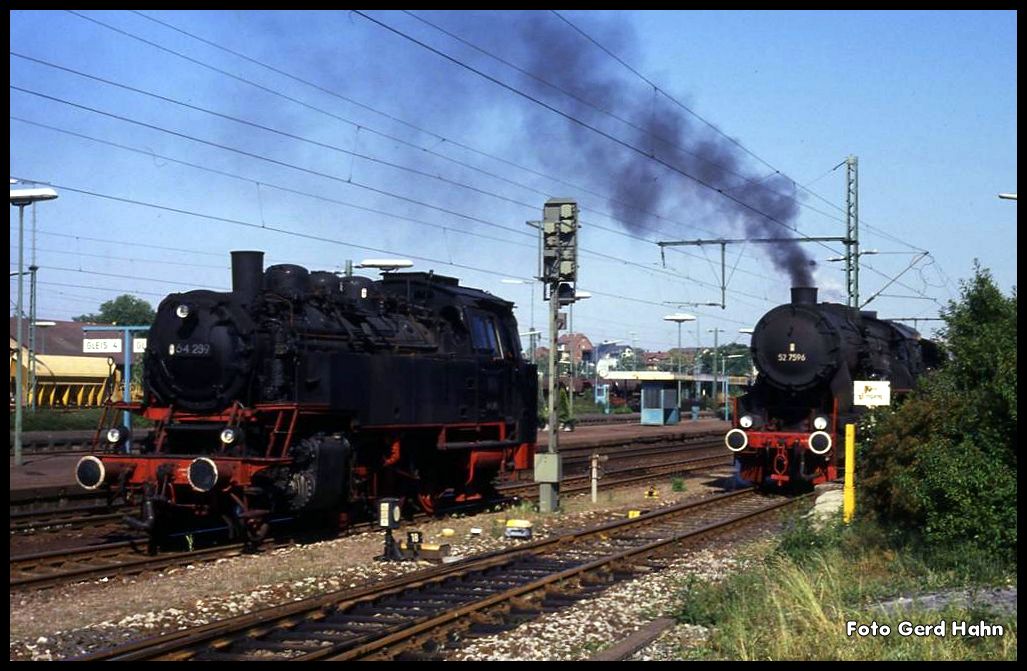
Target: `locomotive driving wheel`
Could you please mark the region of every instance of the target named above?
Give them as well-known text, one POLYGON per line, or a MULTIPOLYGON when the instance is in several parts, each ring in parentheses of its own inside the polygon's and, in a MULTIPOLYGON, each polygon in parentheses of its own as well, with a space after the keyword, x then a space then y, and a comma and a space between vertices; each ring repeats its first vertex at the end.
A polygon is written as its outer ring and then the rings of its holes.
POLYGON ((241 498, 233 493, 232 497, 235 503, 235 509, 233 517, 234 527, 238 536, 243 539, 248 550, 254 549, 264 541, 268 534, 270 527, 268 518, 270 514, 270 507, 263 504, 266 497, 264 490, 258 487, 247 487, 241 498))
POLYGON ((260 516, 247 519, 245 525, 245 532, 247 545, 254 548, 262 543, 266 538, 270 528, 266 516, 260 516))

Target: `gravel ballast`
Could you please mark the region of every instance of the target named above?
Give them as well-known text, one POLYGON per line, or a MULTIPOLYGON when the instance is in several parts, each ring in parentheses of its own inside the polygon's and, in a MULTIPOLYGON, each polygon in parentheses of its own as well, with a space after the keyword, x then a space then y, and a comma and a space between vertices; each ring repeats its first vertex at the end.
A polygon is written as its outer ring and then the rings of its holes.
MULTIPOLYGON (((382 533, 362 532, 335 539, 132 577, 110 579, 10 595, 10 660, 46 660, 73 657, 142 637, 184 629, 329 592, 366 587, 370 583, 430 566, 425 562, 382 563, 373 559, 382 552, 382 533)), ((594 505, 587 496, 564 497, 560 514, 542 516, 525 508, 463 517, 433 520, 408 527, 422 530, 428 543, 449 543, 453 556, 466 556, 508 547, 517 542, 501 536, 507 518, 522 517, 535 521, 534 539, 623 517, 628 509, 649 509, 716 493, 722 481, 707 474, 685 477, 685 492, 673 492, 669 477, 653 481, 662 496, 656 501, 644 497, 649 484, 602 492, 594 505), (442 528, 453 529, 454 535, 443 537, 442 528), (469 533, 473 526, 483 530, 479 535, 469 533)), ((601 643, 612 644, 666 609, 664 599, 670 599, 673 580, 696 570, 709 577, 732 569, 733 544, 684 556, 668 570, 614 588, 591 600, 608 599, 598 607, 612 616, 605 624, 595 615, 566 630, 569 640, 540 649, 549 657, 522 657, 526 659, 586 659, 601 643), (618 591, 637 581, 660 581, 622 593, 618 591)), ((468 659, 522 658, 506 645, 497 643, 493 652, 486 652, 484 638, 458 653, 468 659)), ((564 614, 562 610, 521 626, 530 626, 564 614)), ((587 604, 583 601, 568 610, 576 610, 587 604)), ((403 528, 396 538, 406 536, 403 528)))

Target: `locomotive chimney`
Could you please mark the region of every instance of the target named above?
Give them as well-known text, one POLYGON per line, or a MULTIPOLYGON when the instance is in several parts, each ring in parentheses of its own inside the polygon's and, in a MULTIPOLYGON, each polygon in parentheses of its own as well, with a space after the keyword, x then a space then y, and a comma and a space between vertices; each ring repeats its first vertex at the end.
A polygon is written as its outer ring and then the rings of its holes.
POLYGON ((263 252, 257 251, 232 251, 232 289, 243 301, 248 302, 261 291, 263 282, 263 252))
POLYGON ((791 304, 804 304, 815 305, 817 302, 817 297, 818 289, 815 287, 791 287, 791 304))

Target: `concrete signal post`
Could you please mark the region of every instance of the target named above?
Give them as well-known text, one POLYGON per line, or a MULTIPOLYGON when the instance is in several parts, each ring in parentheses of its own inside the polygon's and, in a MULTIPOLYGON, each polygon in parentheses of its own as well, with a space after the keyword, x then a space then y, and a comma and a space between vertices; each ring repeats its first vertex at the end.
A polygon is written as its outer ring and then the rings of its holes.
POLYGON ((558 378, 557 371, 558 319, 560 306, 574 304, 577 269, 577 252, 578 208, 575 200, 563 198, 554 198, 546 201, 543 210, 543 219, 539 226, 541 237, 541 279, 544 287, 545 299, 550 302, 549 319, 549 375, 548 442, 545 452, 535 454, 535 480, 540 486, 540 513, 555 512, 559 507, 559 483, 563 472, 558 447, 559 436, 557 416, 558 378))

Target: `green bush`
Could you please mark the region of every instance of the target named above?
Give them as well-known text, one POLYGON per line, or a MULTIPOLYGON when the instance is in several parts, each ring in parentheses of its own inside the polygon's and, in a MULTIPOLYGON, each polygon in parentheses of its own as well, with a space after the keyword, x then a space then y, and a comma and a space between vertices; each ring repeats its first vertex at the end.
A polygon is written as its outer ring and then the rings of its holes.
MULTIPOLYGON (((96 430, 102 413, 102 408, 90 408, 79 410, 63 410, 39 409, 34 412, 26 411, 23 415, 23 431, 89 430, 96 430)), ((14 418, 12 413, 10 426, 14 426, 14 418)))
POLYGON ((1014 559, 1017 539, 1016 424, 1016 292, 1006 298, 994 285, 988 272, 977 266, 974 279, 963 284, 962 298, 944 312, 946 325, 942 333, 951 357, 942 368, 923 379, 917 390, 897 409, 874 413, 859 428, 862 438, 857 467, 861 507, 891 528, 897 539, 919 543, 954 561, 981 551, 1000 561, 1014 559))

